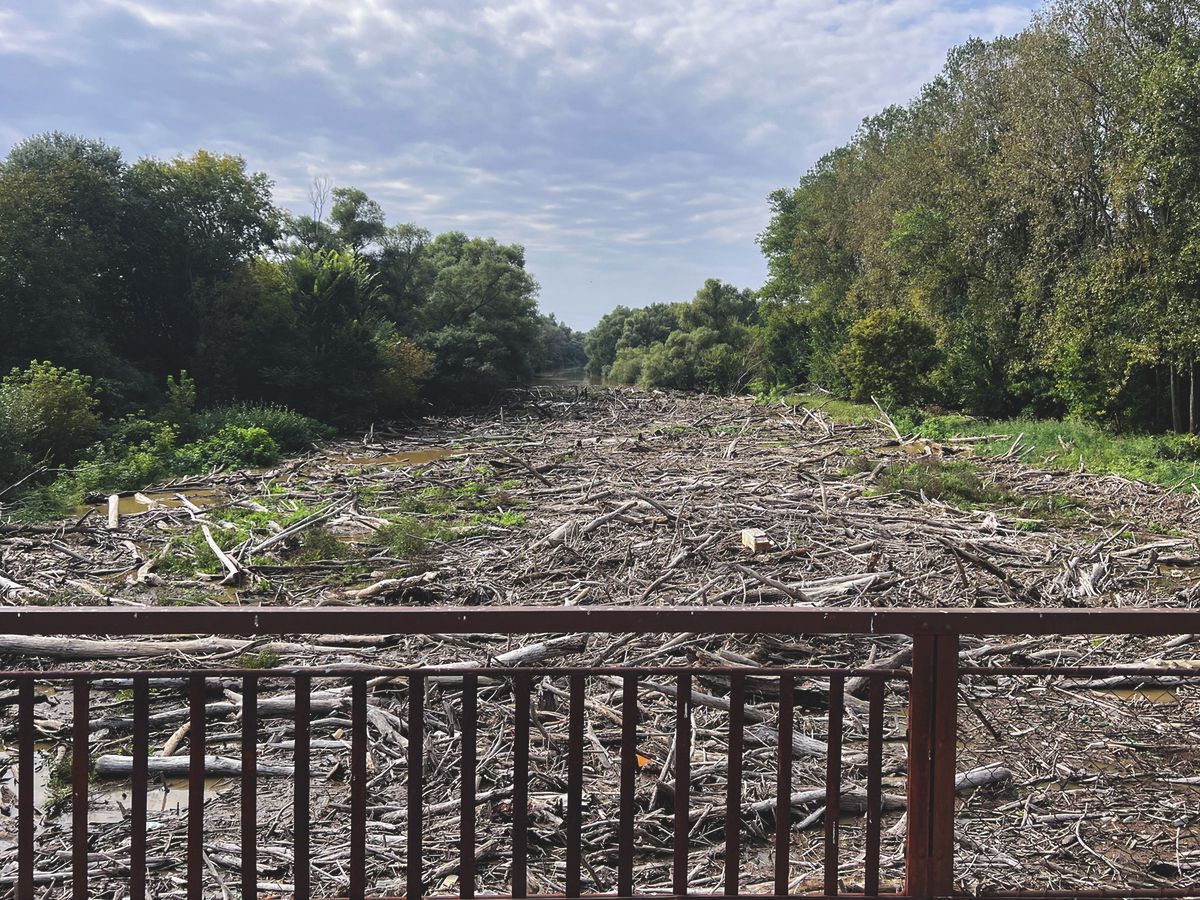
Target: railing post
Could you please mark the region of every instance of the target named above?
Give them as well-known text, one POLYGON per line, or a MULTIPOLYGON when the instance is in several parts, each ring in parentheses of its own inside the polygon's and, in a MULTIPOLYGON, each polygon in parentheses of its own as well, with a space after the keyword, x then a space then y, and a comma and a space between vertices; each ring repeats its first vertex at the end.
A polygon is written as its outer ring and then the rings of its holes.
POLYGON ((909 702, 908 821, 906 855, 906 894, 915 898, 949 897, 953 890, 954 870, 954 829, 957 727, 958 636, 953 634, 915 636, 909 702))

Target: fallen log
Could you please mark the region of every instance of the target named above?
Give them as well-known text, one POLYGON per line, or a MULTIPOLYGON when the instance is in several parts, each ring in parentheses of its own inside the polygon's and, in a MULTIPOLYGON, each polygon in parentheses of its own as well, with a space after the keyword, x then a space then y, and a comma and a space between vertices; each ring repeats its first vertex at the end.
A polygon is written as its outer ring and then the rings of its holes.
POLYGON ((336 652, 331 648, 327 649, 291 643, 209 637, 171 641, 149 640, 104 640, 84 638, 26 635, 0 635, 0 653, 67 660, 108 660, 137 658, 141 659, 178 654, 189 657, 240 652, 254 648, 266 649, 281 654, 310 654, 314 652, 336 652))
MULTIPOLYGON (((295 693, 258 699, 257 707, 259 720, 267 718, 292 718, 295 713, 295 693)), ((315 692, 309 697, 312 715, 326 715, 345 706, 349 698, 349 688, 336 690, 315 692)), ((148 720, 152 727, 187 721, 190 716, 190 707, 181 707, 150 714, 148 720)), ((113 731, 128 731, 134 727, 133 716, 113 716, 94 720, 90 723, 92 730, 109 729, 113 731)), ((242 708, 240 703, 221 701, 205 704, 205 721, 238 714, 242 708)))
POLYGON ((227 571, 227 575, 222 579, 221 584, 226 585, 235 585, 240 584, 245 574, 245 569, 231 557, 223 551, 217 543, 208 525, 202 525, 201 530, 206 541, 212 551, 227 571))
MULTIPOLYGON (((104 753, 95 760, 95 775, 102 777, 116 777, 131 776, 134 766, 134 757, 104 753)), ((169 777, 184 777, 190 773, 190 759, 184 756, 174 757, 151 757, 146 760, 148 772, 153 775, 163 775, 169 777)), ((206 754, 204 758, 204 771, 206 776, 236 777, 242 774, 242 765, 240 759, 206 754)), ((294 766, 267 765, 260 763, 256 769, 258 775, 266 777, 291 777, 294 773, 294 766)))
MULTIPOLYGON (((979 767, 956 775, 955 786, 956 793, 984 786, 1008 781, 1013 778, 1013 772, 1002 764, 995 763, 979 767)), ((867 810, 867 799, 865 789, 852 785, 843 785, 840 792, 840 812, 846 814, 861 814, 867 810)), ((824 787, 803 789, 791 794, 791 806, 793 811, 825 800, 827 793, 824 787)), ((881 803, 884 811, 897 811, 907 808, 907 797, 895 794, 881 793, 881 803)), ((761 815, 774 812, 777 799, 771 798, 750 805, 750 811, 761 815)), ((804 824, 810 824, 820 818, 810 816, 804 824)))
POLYGON ((383 579, 363 588, 347 590, 342 595, 349 599, 368 599, 384 595, 393 594, 408 588, 429 583, 435 580, 442 574, 438 571, 430 571, 419 574, 402 578, 395 578, 383 579))

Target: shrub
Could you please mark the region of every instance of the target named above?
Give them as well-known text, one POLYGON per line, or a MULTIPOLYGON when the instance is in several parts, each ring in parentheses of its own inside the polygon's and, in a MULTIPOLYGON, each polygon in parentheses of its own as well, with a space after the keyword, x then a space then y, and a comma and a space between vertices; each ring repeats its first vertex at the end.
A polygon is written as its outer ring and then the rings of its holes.
POLYGON ((1165 459, 1188 461, 1195 461, 1200 460, 1200 435, 1192 434, 1168 434, 1157 438, 1157 455, 1165 459))
POLYGON ((178 441, 178 431, 176 426, 129 417, 120 421, 109 437, 88 449, 86 461, 71 472, 63 475, 50 486, 53 491, 64 496, 140 488, 169 477, 174 471, 174 458, 178 441))
POLYGON ((929 375, 940 359, 935 333, 910 310, 887 307, 876 310, 854 324, 850 330, 850 341, 838 357, 840 368, 849 382, 852 399, 863 401, 876 397, 881 402, 887 401, 904 405, 915 405, 929 399, 929 375))
POLYGON ((255 428, 265 430, 283 452, 293 452, 309 448, 314 444, 332 436, 334 430, 315 420, 281 405, 241 403, 211 408, 196 415, 193 421, 193 430, 201 437, 209 437, 220 432, 226 427, 255 428))
POLYGON ((195 382, 188 374, 187 370, 181 370, 177 379, 168 377, 167 382, 167 397, 160 414, 163 420, 181 427, 185 427, 190 424, 194 413, 196 402, 196 387, 195 382))
POLYGON ((6 427, 2 410, 0 410, 0 490, 17 481, 32 470, 32 461, 21 445, 14 431, 6 427))
POLYGON ((14 369, 0 383, 0 428, 10 433, 8 441, 33 460, 46 460, 58 463, 70 462, 78 451, 95 439, 99 423, 96 400, 92 379, 76 371, 54 366, 49 362, 32 361, 27 369, 14 369))
POLYGON ((974 419, 966 416, 947 414, 949 415, 932 416, 926 417, 923 423, 919 423, 922 435, 933 440, 944 441, 956 436, 968 433, 971 428, 977 424, 974 419))
POLYGON ((629 384, 635 384, 641 379, 645 356, 645 352, 643 348, 624 347, 618 350, 609 370, 608 377, 615 382, 629 384))
POLYGON ((269 466, 280 458, 280 447, 265 429, 257 427, 241 427, 233 425, 227 425, 214 435, 180 447, 175 454, 176 466, 185 471, 196 472, 222 468, 269 466))
POLYGON ((416 406, 419 399, 422 385, 427 378, 434 364, 434 355, 407 338, 398 335, 390 324, 376 335, 376 343, 383 368, 379 378, 377 411, 384 415, 396 415, 410 411, 416 406))
POLYGON ((292 559, 298 562, 314 562, 328 560, 344 559, 351 555, 350 548, 327 528, 320 526, 314 526, 304 531, 292 559))

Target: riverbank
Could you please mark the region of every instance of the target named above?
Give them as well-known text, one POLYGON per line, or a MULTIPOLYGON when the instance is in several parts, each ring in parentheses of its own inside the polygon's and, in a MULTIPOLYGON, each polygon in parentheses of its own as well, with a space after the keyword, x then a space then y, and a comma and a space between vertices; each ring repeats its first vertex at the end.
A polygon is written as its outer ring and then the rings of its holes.
MULTIPOLYGON (((900 432, 934 441, 970 443, 976 455, 1014 459, 1036 467, 1073 470, 1151 482, 1174 491, 1200 489, 1200 438, 1189 435, 1165 434, 1117 434, 1080 421, 1022 418, 995 420, 974 418, 956 414, 928 414, 907 408, 892 417, 900 432)), ((782 396, 777 402, 795 409, 815 408, 842 425, 880 422, 882 413, 876 406, 835 398, 827 394, 801 392, 782 396)))

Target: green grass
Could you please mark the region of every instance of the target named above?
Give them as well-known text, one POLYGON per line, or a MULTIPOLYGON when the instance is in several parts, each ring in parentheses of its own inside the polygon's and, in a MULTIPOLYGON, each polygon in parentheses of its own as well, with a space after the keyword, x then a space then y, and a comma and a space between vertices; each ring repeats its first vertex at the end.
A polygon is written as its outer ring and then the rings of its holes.
POLYGON ((236 668, 253 669, 271 669, 280 665, 282 658, 278 652, 270 648, 265 648, 259 651, 246 651, 239 655, 235 662, 236 668))
MULTIPOLYGON (((227 551, 252 537, 265 538, 271 534, 270 523, 275 522, 285 529, 310 515, 315 511, 301 502, 285 501, 278 509, 262 511, 233 507, 209 509, 213 524, 211 530, 214 538, 221 548, 227 551)), ((169 542, 156 568, 160 573, 188 576, 201 572, 214 572, 221 566, 198 527, 186 534, 173 537, 169 542)))
POLYGON ((456 531, 451 524, 441 519, 425 519, 412 516, 400 516, 377 530, 374 542, 388 551, 391 555, 405 559, 420 558, 427 550, 430 542, 447 540, 456 536, 456 531))
POLYGON ((976 465, 966 460, 945 461, 935 458, 924 458, 913 462, 890 464, 879 474, 876 487, 863 492, 865 496, 899 493, 915 497, 923 496, 965 510, 991 510, 1013 520, 1018 527, 1037 530, 1047 524, 1068 525, 1086 521, 1091 515, 1078 501, 1065 495, 1053 494, 1023 497, 982 478, 976 465))
POLYGON ((935 459, 923 459, 912 463, 892 464, 882 471, 877 481, 880 491, 886 493, 905 493, 941 501, 964 508, 995 505, 1013 500, 1012 495, 995 485, 981 480, 977 467, 966 461, 942 461, 935 459))
MULTIPOLYGON (((1176 490, 1187 490, 1200 485, 1200 459, 1193 442, 1184 436, 1135 434, 1119 435, 1085 422, 1018 418, 1002 420, 986 420, 957 415, 926 416, 917 411, 906 410, 892 415, 901 433, 912 433, 936 441, 947 442, 956 437, 984 437, 1000 435, 990 440, 972 443, 972 448, 978 456, 993 457, 1006 454, 1020 435, 1015 455, 1028 464, 1041 467, 1070 470, 1082 469, 1099 474, 1111 474, 1158 484, 1176 490)), ((808 408, 818 407, 837 423, 862 424, 880 419, 875 406, 810 394, 792 394, 783 399, 790 405, 808 408)))
POLYGON ((527 524, 527 516, 523 513, 512 509, 497 513, 483 514, 477 514, 471 517, 471 523, 477 525, 493 525, 508 528, 522 527, 527 524))
POLYGON ((785 395, 781 400, 785 405, 819 410, 837 423, 856 425, 872 422, 880 416, 878 411, 872 404, 862 404, 825 395, 815 394, 797 393, 785 395))
POLYGON ((318 525, 309 528, 302 532, 297 549, 291 557, 293 561, 302 563, 346 559, 352 556, 352 549, 324 526, 318 525))

